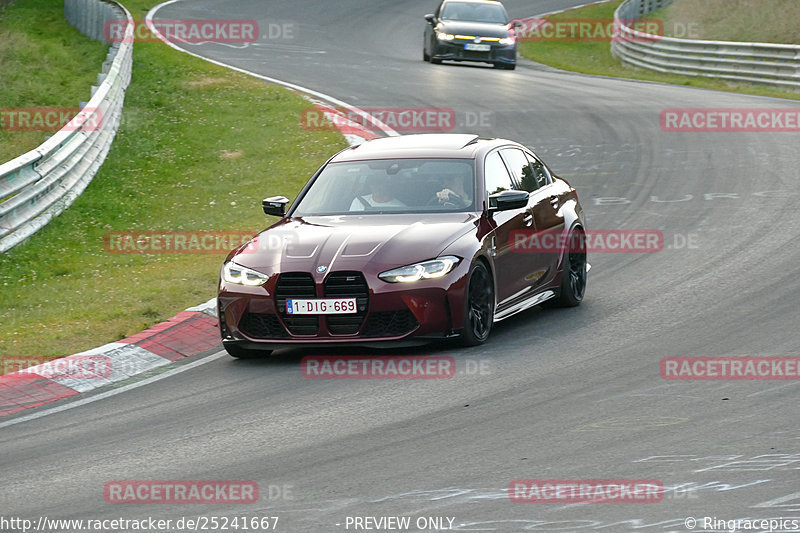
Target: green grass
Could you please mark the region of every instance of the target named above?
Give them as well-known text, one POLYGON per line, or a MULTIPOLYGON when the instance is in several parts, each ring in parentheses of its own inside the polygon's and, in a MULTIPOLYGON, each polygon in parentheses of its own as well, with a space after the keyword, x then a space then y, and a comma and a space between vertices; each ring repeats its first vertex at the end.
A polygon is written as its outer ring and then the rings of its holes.
MULTIPOLYGON (((610 54, 610 43, 606 41, 591 42, 587 41, 561 42, 524 41, 519 43, 519 52, 524 57, 559 69, 595 75, 653 81, 735 92, 793 99, 800 99, 800 92, 784 91, 761 86, 729 83, 724 80, 668 74, 625 66, 610 54)), ((620 5, 622 0, 573 9, 548 18, 554 20, 565 19, 612 20, 615 9, 620 5)), ((795 19, 794 24, 800 27, 800 19, 795 19)), ((651 14, 646 18, 653 18, 651 14)))
POLYGON ((796 0, 677 0, 672 4, 647 16, 660 19, 664 22, 665 35, 680 37, 681 30, 691 24, 692 34, 688 38, 708 40, 760 42, 791 44, 800 44, 800 3, 796 0))
MULTIPOLYGON (((81 197, 65 212, 27 242, 0 257, 0 355, 66 355, 126 337, 216 295, 217 276, 225 253, 154 255, 108 254, 102 240, 107 231, 260 230, 270 222, 261 211, 260 202, 267 195, 282 194, 292 197, 320 163, 347 144, 339 133, 303 130, 299 118, 309 102, 293 92, 208 63, 156 42, 135 45, 133 78, 126 97, 123 122, 105 164, 81 197)), ((138 20, 157 0, 129 0, 124 3, 138 20)))
MULTIPOLYGON (((80 102, 90 100, 90 86, 97 82, 97 75, 106 56, 108 45, 90 40, 69 24, 64 17, 63 1, 47 0, 18 0, 9 8, 0 3, 0 108, 7 109, 54 107, 61 108, 78 108, 80 102)), ((5 162, 35 148, 55 132, 31 131, 14 131, 0 128, 0 163, 5 162)))

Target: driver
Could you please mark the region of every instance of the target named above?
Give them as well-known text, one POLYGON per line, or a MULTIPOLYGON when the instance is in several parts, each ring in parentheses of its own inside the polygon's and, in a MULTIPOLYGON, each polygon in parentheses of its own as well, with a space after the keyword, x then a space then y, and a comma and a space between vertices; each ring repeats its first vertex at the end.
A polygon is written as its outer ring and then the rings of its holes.
POLYGON ((443 180, 444 188, 436 193, 436 197, 440 205, 451 204, 461 206, 465 206, 471 204, 471 199, 469 194, 464 187, 464 181, 463 177, 457 174, 446 174, 443 180))

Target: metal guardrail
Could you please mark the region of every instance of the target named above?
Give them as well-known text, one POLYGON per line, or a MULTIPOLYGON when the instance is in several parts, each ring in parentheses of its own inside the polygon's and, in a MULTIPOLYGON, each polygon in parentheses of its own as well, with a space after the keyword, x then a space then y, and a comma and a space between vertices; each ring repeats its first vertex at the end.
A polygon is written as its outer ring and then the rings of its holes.
POLYGON ((77 117, 37 148, 0 166, 0 253, 7 251, 29 237, 66 209, 83 191, 95 175, 106 156, 119 126, 125 93, 131 77, 134 22, 132 16, 121 4, 108 0, 65 0, 65 18, 87 37, 106 42, 104 28, 107 22, 127 20, 124 36, 119 42, 112 43, 98 79, 98 86, 92 88, 92 97, 83 107, 77 117))
POLYGON ((800 45, 694 40, 657 36, 634 30, 626 24, 670 3, 673 0, 625 0, 615 12, 614 22, 618 32, 611 44, 611 53, 624 63, 646 69, 692 76, 703 76, 772 86, 790 90, 800 90, 800 45))

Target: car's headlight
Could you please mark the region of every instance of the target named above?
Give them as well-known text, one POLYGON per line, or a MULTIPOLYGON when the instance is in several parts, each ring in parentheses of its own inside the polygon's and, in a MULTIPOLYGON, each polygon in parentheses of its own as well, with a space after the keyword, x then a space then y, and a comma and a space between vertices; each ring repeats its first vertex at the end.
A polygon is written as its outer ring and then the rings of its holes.
POLYGON ((511 45, 515 43, 515 37, 508 36, 510 37, 501 38, 499 41, 500 44, 505 45, 511 45))
POLYGON ((450 41, 454 39, 456 37, 452 34, 450 34, 443 32, 437 32, 437 37, 439 40, 450 41))
POLYGON ((223 265, 223 278, 225 282, 250 286, 258 286, 262 285, 268 281, 269 276, 260 272, 242 266, 231 261, 223 265))
POLYGON ((450 272, 460 259, 453 256, 446 256, 431 260, 425 261, 393 269, 379 274, 379 278, 390 283, 403 282, 414 282, 423 279, 432 279, 439 278, 450 272))

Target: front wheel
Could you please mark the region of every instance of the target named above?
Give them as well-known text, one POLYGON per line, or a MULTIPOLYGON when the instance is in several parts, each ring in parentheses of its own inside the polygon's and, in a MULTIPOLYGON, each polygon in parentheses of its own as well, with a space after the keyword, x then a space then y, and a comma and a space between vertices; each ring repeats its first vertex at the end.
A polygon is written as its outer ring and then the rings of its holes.
POLYGON ((468 346, 475 346, 484 343, 489 335, 493 322, 495 300, 493 282, 490 274, 485 264, 479 261, 472 266, 469 274, 465 302, 466 311, 464 329, 461 337, 462 343, 468 346))
POLYGON ((579 305, 584 297, 587 281, 587 260, 585 234, 580 228, 570 232, 567 242, 569 246, 565 252, 562 270, 562 278, 559 297, 552 301, 554 305, 562 307, 573 307, 579 305))

